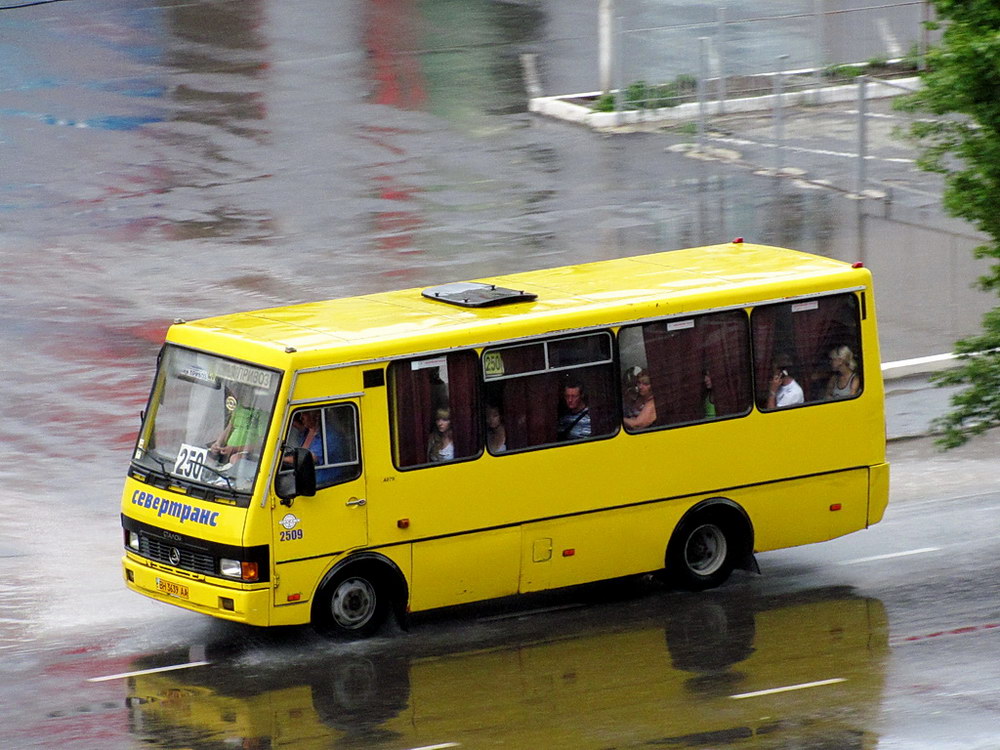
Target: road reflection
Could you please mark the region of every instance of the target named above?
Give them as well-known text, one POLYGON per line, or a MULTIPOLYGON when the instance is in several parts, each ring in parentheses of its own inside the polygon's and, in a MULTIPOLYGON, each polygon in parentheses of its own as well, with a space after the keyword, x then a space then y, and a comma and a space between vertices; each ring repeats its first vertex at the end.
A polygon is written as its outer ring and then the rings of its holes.
MULTIPOLYGON (((544 748, 719 747, 870 748, 878 744, 874 728, 883 690, 888 624, 882 602, 839 587, 764 598, 749 597, 737 586, 724 591, 692 596, 657 592, 624 602, 604 601, 581 608, 505 620, 434 624, 381 642, 335 644, 303 638, 300 633, 236 648, 219 643, 206 647, 211 666, 181 671, 146 674, 129 678, 127 699, 131 732, 147 747, 279 747, 406 748, 435 746, 544 748)), ((163 654, 134 664, 135 669, 156 668, 172 657, 186 662, 188 656, 163 654)))

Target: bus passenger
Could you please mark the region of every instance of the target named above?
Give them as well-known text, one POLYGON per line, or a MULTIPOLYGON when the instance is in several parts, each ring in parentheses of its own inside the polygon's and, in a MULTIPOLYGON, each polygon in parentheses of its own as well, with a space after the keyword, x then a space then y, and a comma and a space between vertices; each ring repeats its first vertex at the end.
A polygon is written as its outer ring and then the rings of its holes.
POLYGON ((244 389, 234 390, 227 399, 227 408, 232 398, 232 412, 225 427, 219 436, 209 447, 209 454, 221 464, 228 461, 231 465, 250 453, 259 451, 260 445, 266 429, 266 414, 259 409, 242 405, 240 401, 246 400, 247 394, 244 389))
POLYGON ((804 393, 801 387, 789 373, 787 369, 790 365, 790 360, 784 357, 779 357, 774 365, 770 381, 767 402, 767 409, 780 408, 804 403, 804 393))
POLYGON ((637 397, 629 406, 623 420, 626 427, 634 430, 649 427, 655 422, 657 416, 654 397, 651 386, 649 374, 644 370, 640 370, 635 379, 635 385, 637 397))
POLYGON ((640 374, 644 371, 642 367, 635 365, 626 369, 622 376, 623 415, 628 416, 633 415, 641 404, 641 399, 638 392, 637 385, 637 380, 640 374))
POLYGON ((860 384, 857 374, 857 363, 850 348, 846 346, 839 346, 830 351, 829 358, 833 374, 830 378, 826 387, 825 394, 826 399, 837 399, 848 398, 857 394, 860 384))
POLYGON ((428 441, 428 461, 433 463, 454 460, 454 451, 453 432, 451 424, 449 408, 439 408, 436 412, 435 424, 428 441))
POLYGON ((591 437, 591 421, 586 394, 582 386, 574 381, 570 381, 563 387, 561 410, 558 422, 558 430, 557 434, 560 441, 591 437))
MULTIPOLYGON (((353 469, 347 466, 335 467, 324 467, 324 464, 337 463, 346 459, 346 448, 343 436, 328 422, 324 431, 319 409, 311 409, 295 413, 285 445, 290 448, 301 447, 308 449, 312 453, 316 467, 316 480, 319 487, 328 486, 341 480, 349 478, 353 469), (324 432, 326 447, 326 458, 324 458, 324 432)), ((286 455, 282 463, 291 464, 290 457, 286 455)))
POLYGON ((702 404, 705 418, 710 419, 717 417, 717 410, 715 402, 712 380, 710 372, 706 369, 703 373, 702 404))
POLYGON ((486 410, 487 442, 488 451, 492 454, 498 454, 506 451, 506 433, 499 410, 496 406, 488 406, 486 410))

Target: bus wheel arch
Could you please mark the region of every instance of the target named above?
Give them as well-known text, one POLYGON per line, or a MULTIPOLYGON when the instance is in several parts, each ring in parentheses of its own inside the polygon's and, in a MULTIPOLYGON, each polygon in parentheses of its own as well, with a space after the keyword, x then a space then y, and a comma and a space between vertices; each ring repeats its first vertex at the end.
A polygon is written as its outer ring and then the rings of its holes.
POLYGON ((716 587, 726 581, 734 568, 755 569, 753 527, 748 515, 742 507, 728 498, 718 497, 702 501, 688 510, 674 529, 665 553, 665 570, 667 581, 680 588, 695 591, 716 587))
POLYGON ((335 565, 324 577, 316 592, 312 607, 312 625, 323 635, 345 637, 367 637, 376 633, 384 624, 390 613, 394 613, 400 625, 405 625, 405 616, 408 594, 405 578, 397 566, 389 559, 375 553, 364 553, 349 557, 335 565))

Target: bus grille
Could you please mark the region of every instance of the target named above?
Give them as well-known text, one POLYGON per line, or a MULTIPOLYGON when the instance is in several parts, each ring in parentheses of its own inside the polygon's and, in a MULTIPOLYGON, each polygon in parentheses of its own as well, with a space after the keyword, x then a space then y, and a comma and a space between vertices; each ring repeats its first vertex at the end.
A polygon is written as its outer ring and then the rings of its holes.
POLYGON ((152 560, 186 570, 208 575, 218 575, 214 557, 203 553, 199 553, 182 546, 169 543, 140 534, 140 554, 152 560), (171 552, 176 549, 180 556, 180 562, 171 562, 171 552))

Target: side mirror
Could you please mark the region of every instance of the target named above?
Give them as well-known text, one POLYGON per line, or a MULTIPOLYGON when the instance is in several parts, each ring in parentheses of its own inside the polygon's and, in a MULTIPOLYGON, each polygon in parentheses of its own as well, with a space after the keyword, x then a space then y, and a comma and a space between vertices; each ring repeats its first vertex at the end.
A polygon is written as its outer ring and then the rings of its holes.
POLYGON ((316 480, 315 463, 313 455, 309 450, 301 448, 287 448, 283 451, 281 465, 275 483, 275 491, 278 497, 283 500, 290 500, 297 496, 314 496, 316 491, 316 480))

